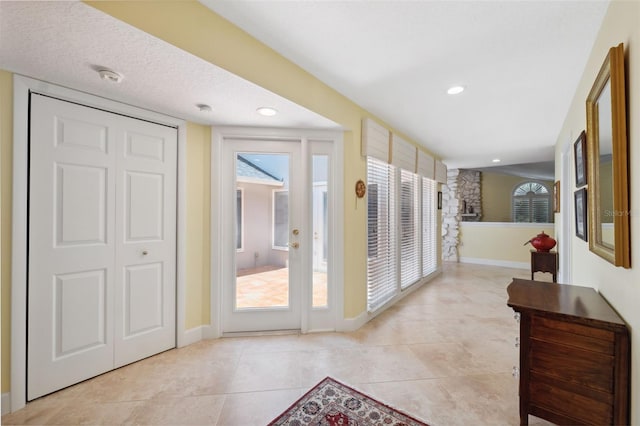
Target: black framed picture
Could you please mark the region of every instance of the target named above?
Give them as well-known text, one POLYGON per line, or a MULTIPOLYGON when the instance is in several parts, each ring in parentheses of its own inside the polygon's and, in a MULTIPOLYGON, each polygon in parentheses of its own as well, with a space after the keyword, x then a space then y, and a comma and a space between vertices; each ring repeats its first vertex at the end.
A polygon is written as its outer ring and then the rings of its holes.
POLYGON ((442 192, 440 191, 438 191, 437 196, 437 209, 440 210, 442 209, 442 192))
POLYGON ((587 192, 585 187, 574 192, 575 214, 575 222, 576 236, 584 241, 588 241, 587 230, 587 192))
POLYGON ((575 173, 576 179, 576 187, 581 187, 587 184, 587 158, 586 135, 585 131, 583 130, 574 144, 575 173))

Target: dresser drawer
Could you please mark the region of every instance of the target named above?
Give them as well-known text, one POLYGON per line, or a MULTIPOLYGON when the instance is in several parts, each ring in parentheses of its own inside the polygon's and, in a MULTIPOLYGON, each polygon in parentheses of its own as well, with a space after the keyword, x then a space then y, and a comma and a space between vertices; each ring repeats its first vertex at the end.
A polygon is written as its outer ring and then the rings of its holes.
POLYGON ((579 349, 535 339, 531 339, 530 350, 530 370, 538 372, 568 382, 609 393, 613 392, 613 386, 614 360, 612 356, 579 349))
POLYGON ((577 423, 596 425, 608 425, 613 423, 613 413, 612 396, 605 393, 584 389, 551 379, 543 375, 532 372, 530 386, 530 404, 561 415, 575 419, 577 423))
POLYGON ((615 350, 615 333, 609 330, 590 327, 578 324, 539 317, 532 318, 531 337, 537 339, 561 344, 610 355, 613 355, 615 350))

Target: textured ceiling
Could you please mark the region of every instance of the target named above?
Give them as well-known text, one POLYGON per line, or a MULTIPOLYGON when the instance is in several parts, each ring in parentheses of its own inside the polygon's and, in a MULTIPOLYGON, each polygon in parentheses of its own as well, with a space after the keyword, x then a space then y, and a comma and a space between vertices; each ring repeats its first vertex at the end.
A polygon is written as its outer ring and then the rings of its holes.
POLYGON ((502 165, 553 160, 555 143, 608 5, 608 1, 383 1, 235 1, 199 0, 204 4, 246 31, 357 103, 399 129, 443 158, 450 167, 489 167, 493 158, 502 158, 502 165), (466 86, 465 92, 456 96, 446 95, 446 89, 454 83, 466 86))
POLYGON ((0 1, 0 68, 24 75, 203 124, 337 129, 337 124, 266 90, 80 2, 52 1, 0 1), (100 80, 96 68, 109 68, 124 74, 124 80, 117 85, 100 80), (273 117, 264 117, 257 114, 255 109, 262 106, 275 107, 280 113, 273 117), (200 112, 196 105, 202 103, 212 106, 213 112, 200 112))
MULTIPOLYGON (((201 0, 205 4, 360 105, 396 127, 444 159, 448 166, 474 168, 492 166, 491 159, 498 157, 506 164, 552 161, 555 142, 608 4, 604 1, 323 1, 223 1, 201 0), (458 96, 447 96, 446 89, 452 84, 463 84, 467 90, 458 96)), ((339 128, 338 124, 79 2, 0 1, 0 67, 14 72, 204 124, 314 128, 339 128), (108 84, 98 78, 95 68, 113 68, 126 76, 120 85, 108 84), (255 113, 257 106, 272 105, 281 113, 268 119, 255 113), (195 106, 200 103, 212 105, 212 113, 202 113, 195 106)))

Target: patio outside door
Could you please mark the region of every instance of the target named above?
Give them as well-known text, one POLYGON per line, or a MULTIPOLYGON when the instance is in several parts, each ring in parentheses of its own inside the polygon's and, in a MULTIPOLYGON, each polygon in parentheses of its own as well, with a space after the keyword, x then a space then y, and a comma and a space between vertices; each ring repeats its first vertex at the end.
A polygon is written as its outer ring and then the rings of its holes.
POLYGON ((222 292, 223 332, 263 331, 301 329, 301 313, 304 260, 309 253, 311 240, 303 219, 305 178, 300 141, 273 141, 227 140, 224 144, 222 211, 223 221, 223 250, 234 255, 225 256, 222 292))

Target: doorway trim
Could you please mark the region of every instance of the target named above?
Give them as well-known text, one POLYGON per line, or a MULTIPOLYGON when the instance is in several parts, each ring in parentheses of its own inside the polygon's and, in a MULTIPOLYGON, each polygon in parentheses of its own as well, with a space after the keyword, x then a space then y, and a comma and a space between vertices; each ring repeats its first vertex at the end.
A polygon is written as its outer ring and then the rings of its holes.
POLYGON ((560 206, 561 210, 560 217, 560 233, 558 233, 558 228, 556 222, 556 237, 558 240, 558 250, 560 254, 559 274, 558 281, 567 284, 571 284, 572 280, 571 250, 572 246, 572 222, 574 206, 573 198, 572 169, 572 158, 573 138, 570 136, 568 140, 564 143, 560 156, 561 194, 560 206))
POLYGON ((72 102, 161 124, 177 127, 178 139, 177 187, 176 274, 176 346, 180 347, 189 344, 185 335, 185 319, 186 215, 186 122, 180 119, 42 81, 15 74, 13 80, 14 84, 13 157, 12 232, 11 322, 11 404, 10 411, 13 412, 26 406, 26 352, 27 338, 26 334, 27 300, 27 242, 28 220, 27 216, 29 108, 29 92, 36 92, 72 102))
MULTIPOLYGON (((334 195, 334 206, 329 219, 333 221, 333 234, 331 238, 331 253, 329 261, 333 266, 329 272, 328 278, 333 284, 335 314, 333 330, 340 330, 344 315, 344 206, 343 131, 332 130, 236 127, 214 127, 212 132, 211 149, 211 262, 210 323, 208 339, 222 337, 222 311, 223 255, 221 243, 223 231, 221 210, 224 178, 222 171, 223 151, 223 143, 225 139, 293 140, 317 140, 332 141, 332 165, 333 180, 331 190, 334 195)), ((330 330, 309 330, 309 322, 310 306, 304 305, 301 314, 301 333, 330 330)), ((310 292, 303 288, 302 293, 303 300, 307 300, 310 292)), ((306 158, 307 153, 303 148, 303 157, 306 158)))

